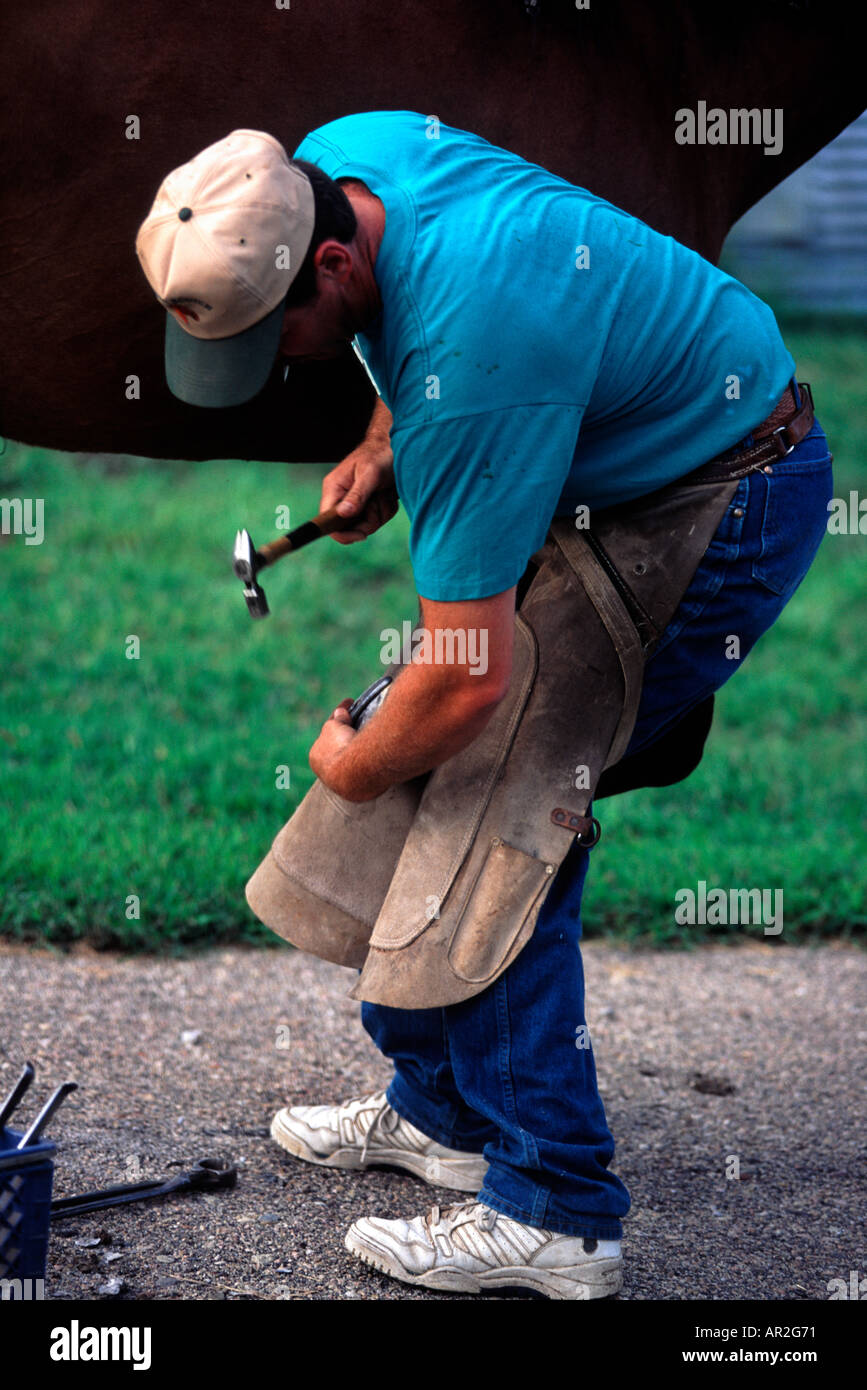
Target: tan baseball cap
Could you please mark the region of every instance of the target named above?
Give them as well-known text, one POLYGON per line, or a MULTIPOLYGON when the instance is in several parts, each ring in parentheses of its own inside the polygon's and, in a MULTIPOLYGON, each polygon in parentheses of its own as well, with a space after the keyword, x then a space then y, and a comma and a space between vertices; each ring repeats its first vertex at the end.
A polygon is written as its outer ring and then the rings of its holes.
POLYGON ((237 129, 167 175, 137 236, 136 250, 146 277, 168 313, 165 346, 166 380, 172 392, 183 401, 199 406, 220 407, 238 405, 257 395, 269 377, 280 342, 284 300, 310 245, 315 221, 314 194, 306 174, 291 163, 281 143, 265 132, 237 129))

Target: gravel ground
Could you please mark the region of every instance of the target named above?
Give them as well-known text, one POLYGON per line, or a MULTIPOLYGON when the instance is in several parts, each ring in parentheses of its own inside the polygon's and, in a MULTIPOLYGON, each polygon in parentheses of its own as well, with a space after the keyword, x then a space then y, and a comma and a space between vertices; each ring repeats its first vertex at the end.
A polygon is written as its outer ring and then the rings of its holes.
MULTIPOLYGON (((0 944, 0 1005, 7 1035, 0 1044, 0 1095, 6 1092, 28 1056, 38 1071, 24 1117, 63 1079, 82 1083, 48 1130, 59 1143, 54 1196, 179 1171, 205 1156, 232 1159, 240 1172, 235 1191, 181 1196, 57 1222, 52 1229, 46 1293, 52 1299, 282 1300, 463 1298, 412 1289, 358 1264, 342 1247, 348 1223, 360 1215, 414 1216, 435 1201, 463 1200, 391 1169, 345 1174, 295 1161, 269 1139, 270 1116, 281 1104, 344 1100, 386 1085, 391 1070, 362 1030, 356 1004, 346 998, 353 973, 289 950, 230 949, 182 960, 128 958, 82 950, 66 956, 0 944)), ((767 943, 705 947, 689 953, 641 952, 594 941, 584 946, 589 1019, 607 1116, 618 1144, 615 1166, 634 1198, 626 1228, 624 1299, 828 1299, 827 1281, 867 1269, 864 1223, 866 954, 854 947, 791 948, 767 943), (727 1160, 739 1157, 740 1180, 726 1179, 727 1160)))

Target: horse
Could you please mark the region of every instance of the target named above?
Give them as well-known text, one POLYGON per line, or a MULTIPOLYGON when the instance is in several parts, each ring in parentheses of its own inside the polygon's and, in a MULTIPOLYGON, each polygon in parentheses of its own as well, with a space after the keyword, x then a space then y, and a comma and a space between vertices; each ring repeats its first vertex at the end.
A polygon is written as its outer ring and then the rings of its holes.
POLYGON ((35 0, 6 14, 7 79, 0 92, 5 163, 0 221, 0 311, 5 347, 0 364, 0 433, 19 442, 65 450, 185 459, 244 458, 298 462, 336 461, 359 442, 372 409, 373 391, 354 355, 276 370, 256 400, 232 410, 201 410, 178 402, 166 388, 163 369, 164 318, 134 256, 135 235, 165 174, 237 126, 270 131, 291 153, 308 131, 343 114, 375 109, 412 109, 475 133, 599 195, 715 261, 732 222, 861 113, 863 61, 841 5, 735 0, 724 6, 675 0, 650 6, 640 0, 419 0, 280 0, 254 7, 231 0, 151 0, 143 6, 119 6, 111 0, 35 0), (695 111, 712 108, 782 112, 785 132, 779 148, 683 139, 684 111, 695 111))

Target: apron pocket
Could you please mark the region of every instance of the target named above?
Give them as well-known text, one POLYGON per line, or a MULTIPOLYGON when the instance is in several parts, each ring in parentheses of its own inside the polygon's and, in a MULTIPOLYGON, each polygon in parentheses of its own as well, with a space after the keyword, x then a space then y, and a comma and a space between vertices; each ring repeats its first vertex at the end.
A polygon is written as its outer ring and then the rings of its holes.
POLYGON ((504 961, 527 924, 531 913, 540 906, 540 897, 554 879, 554 869, 544 861, 495 838, 492 842, 452 936, 448 956, 451 967, 462 978, 471 982, 481 982, 497 976, 504 961))

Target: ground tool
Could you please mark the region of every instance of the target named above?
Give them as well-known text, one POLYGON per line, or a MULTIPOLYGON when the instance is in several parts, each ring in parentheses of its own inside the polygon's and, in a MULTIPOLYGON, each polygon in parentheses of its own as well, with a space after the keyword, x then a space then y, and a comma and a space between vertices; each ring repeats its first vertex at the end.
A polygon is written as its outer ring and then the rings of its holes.
POLYGON ((256 580, 257 573, 286 554, 299 549, 322 536, 357 524, 357 518, 341 516, 335 507, 318 514, 315 518, 297 527, 258 550, 254 546, 249 532, 245 529, 237 532, 233 554, 233 570, 244 585, 244 594, 251 617, 260 618, 268 616, 269 610, 264 591, 256 580))
POLYGON ((198 1191, 212 1191, 222 1188, 235 1188, 237 1180, 237 1168, 215 1159, 202 1159, 189 1171, 168 1179, 158 1179, 129 1184, 124 1184, 51 1201, 51 1219, 56 1220, 68 1216, 154 1197, 161 1197, 175 1192, 198 1191))

